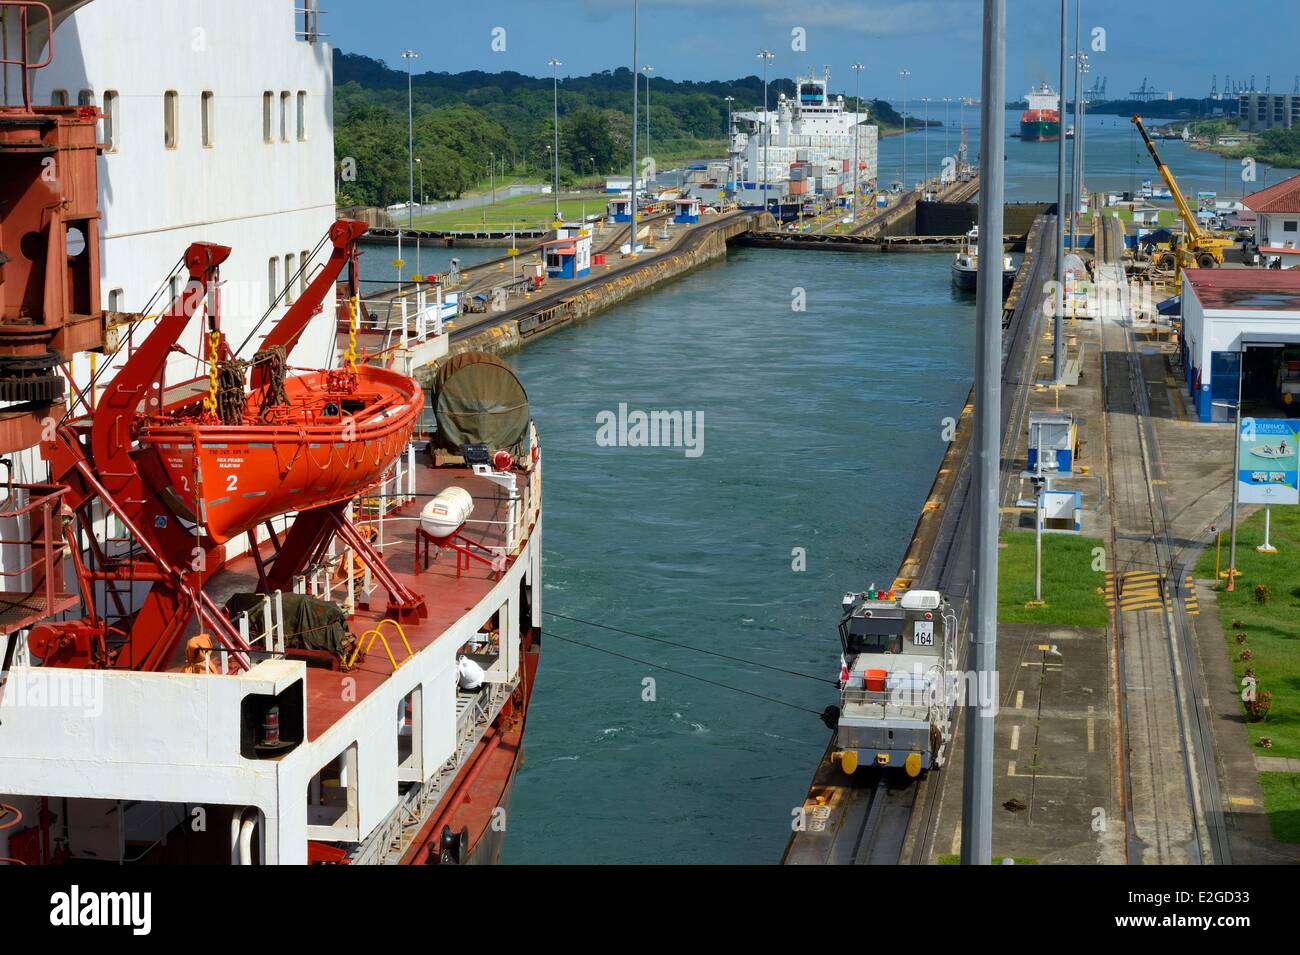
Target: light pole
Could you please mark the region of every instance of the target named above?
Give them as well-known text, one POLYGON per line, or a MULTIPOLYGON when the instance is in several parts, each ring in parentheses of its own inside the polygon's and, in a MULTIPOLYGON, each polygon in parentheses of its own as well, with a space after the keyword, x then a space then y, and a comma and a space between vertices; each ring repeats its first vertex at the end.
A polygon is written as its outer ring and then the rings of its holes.
POLYGON ((1080 169, 1080 156, 1081 126, 1080 118, 1081 106, 1081 52, 1080 48, 1081 0, 1075 0, 1075 37, 1073 58, 1074 100, 1073 118, 1075 127, 1075 133, 1072 156, 1070 209, 1069 210, 1070 248, 1072 252, 1077 249, 1076 222, 1079 206, 1081 182, 1080 169))
POLYGON ((651 75, 655 69, 649 64, 641 66, 642 72, 645 73, 646 81, 646 147, 645 152, 647 156, 650 156, 652 151, 651 142, 651 128, 650 121, 651 117, 650 96, 650 85, 651 75))
POLYGON ((951 97, 945 96, 943 100, 945 104, 945 156, 951 156, 950 137, 950 109, 951 97))
POLYGON ((413 85, 412 73, 413 61, 418 58, 420 54, 408 49, 402 52, 401 56, 407 61, 408 69, 408 172, 409 179, 408 230, 413 228, 414 194, 414 163, 413 140, 413 85))
POLYGON ((907 142, 906 138, 907 128, 907 78, 912 74, 909 69, 904 68, 898 72, 902 81, 903 95, 903 129, 902 133, 903 139, 902 145, 903 157, 903 174, 902 178, 904 189, 908 189, 907 166, 907 142))
POLYGON ((859 153, 860 121, 860 98, 859 94, 860 82, 860 74, 864 67, 860 62, 855 62, 851 66, 855 76, 854 161, 852 213, 855 223, 859 213, 859 172, 860 166, 859 153))
POLYGON ((1068 35, 1067 0, 1061 0, 1060 83, 1058 110, 1061 128, 1058 144, 1057 169, 1057 198, 1058 212, 1055 231, 1055 269, 1056 287, 1054 299, 1054 334, 1053 379, 1058 385, 1062 382, 1064 356, 1062 350, 1063 336, 1064 286, 1064 224, 1061 217, 1065 209, 1065 90, 1068 35))
POLYGON ((631 143, 632 155, 631 186, 631 227, 629 237, 629 256, 635 259, 639 218, 638 213, 637 180, 637 147, 639 91, 639 83, 636 64, 639 50, 639 0, 634 0, 632 68, 633 94, 632 135, 631 143))
POLYGON ((768 210, 768 188, 767 181, 768 177, 767 150, 771 135, 768 107, 768 66, 775 55, 771 50, 763 49, 758 52, 757 57, 763 60, 764 80, 763 127, 762 191, 764 212, 768 210))
POLYGON ((928 185, 928 132, 929 128, 928 105, 930 101, 930 97, 921 97, 924 107, 924 150, 923 181, 928 185))
POLYGON ((736 176, 735 171, 735 156, 733 144, 732 121, 732 104, 735 98, 734 96, 727 96, 723 98, 727 104, 727 124, 726 128, 728 156, 729 172, 732 188, 734 188, 736 176))
MULTIPOLYGON (((977 280, 977 329, 975 371, 975 467, 972 483, 976 503, 972 552, 973 597, 968 626, 969 667, 975 686, 991 687, 996 677, 999 506, 1002 315, 1001 273, 1003 263, 1005 150, 1005 0, 984 0, 980 162, 982 179, 979 197, 979 274, 977 280)), ((991 861, 995 705, 979 692, 965 695, 965 717, 961 863, 988 865, 991 861)))
POLYGON ((491 204, 495 204, 495 188, 496 166, 496 159, 494 151, 490 151, 490 174, 491 204))
MULTIPOLYGON (((425 196, 424 193, 423 170, 422 159, 417 156, 414 161, 419 168, 420 180, 421 211, 423 215, 423 208, 425 196)), ((421 264, 421 246, 418 236, 416 240, 417 248, 417 274, 423 275, 421 264)))
POLYGON ((560 221, 558 167, 559 154, 558 141, 558 76, 557 69, 562 63, 557 58, 547 60, 553 71, 553 117, 554 149, 553 154, 554 176, 554 207, 555 211, 554 218, 556 222, 560 221))

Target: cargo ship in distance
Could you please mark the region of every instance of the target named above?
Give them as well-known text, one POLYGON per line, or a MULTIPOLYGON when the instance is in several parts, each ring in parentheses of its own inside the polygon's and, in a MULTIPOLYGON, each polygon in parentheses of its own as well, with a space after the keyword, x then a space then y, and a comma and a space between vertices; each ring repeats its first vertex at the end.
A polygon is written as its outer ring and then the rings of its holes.
POLYGON ((318 1, 0 0, 0 208, 0 526, 0 865, 326 864, 377 865, 496 862, 501 848, 541 646, 541 453, 522 384, 498 358, 473 351, 452 355, 440 312, 423 290, 386 312, 359 294, 359 244, 367 224, 336 216, 330 48, 319 29, 318 1), (158 50, 187 50, 200 12, 209 44, 241 56, 178 56, 141 75, 158 50))
POLYGON ((1027 107, 1020 117, 1020 130, 1022 141, 1059 141, 1061 130, 1060 96, 1045 83, 1026 94, 1027 107))

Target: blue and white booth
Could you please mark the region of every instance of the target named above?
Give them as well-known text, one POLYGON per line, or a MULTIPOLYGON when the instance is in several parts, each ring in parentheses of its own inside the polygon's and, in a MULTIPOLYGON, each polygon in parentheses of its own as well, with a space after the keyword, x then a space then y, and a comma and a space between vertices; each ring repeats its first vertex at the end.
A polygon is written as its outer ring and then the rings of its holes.
POLYGON ((678 224, 693 224, 698 223, 701 212, 701 201, 697 198, 681 198, 674 201, 675 211, 674 222, 678 224))

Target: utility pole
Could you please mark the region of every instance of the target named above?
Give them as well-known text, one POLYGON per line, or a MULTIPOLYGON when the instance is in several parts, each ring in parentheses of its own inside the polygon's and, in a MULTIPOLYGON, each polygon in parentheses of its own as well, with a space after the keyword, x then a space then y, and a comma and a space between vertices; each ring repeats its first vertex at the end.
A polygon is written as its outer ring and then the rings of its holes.
POLYGON ((653 67, 647 64, 642 66, 642 72, 646 73, 646 155, 650 156, 652 152, 651 142, 650 105, 650 85, 651 75, 654 70, 653 67))
POLYGON ((903 123, 902 140, 903 164, 903 173, 902 178, 904 190, 908 190, 907 163, 907 142, 906 138, 907 128, 907 78, 912 74, 907 68, 900 70, 899 75, 902 80, 903 92, 903 111, 902 115, 903 123))
POLYGON ((771 137, 770 115, 768 111, 768 65, 776 54, 764 48, 756 56, 763 60, 764 78, 764 86, 763 121, 762 130, 763 134, 762 185, 763 206, 765 211, 768 211, 769 198, 768 193, 768 147, 771 137))
POLYGON ((855 75, 855 95, 854 150, 854 165, 852 211, 853 218, 856 223, 859 213, 859 171, 860 167, 859 152, 859 141, 861 126, 859 89, 860 85, 860 74, 864 67, 862 63, 856 61, 851 67, 855 75))
POLYGON ((415 191, 414 184, 413 118, 413 90, 412 69, 413 61, 418 58, 420 54, 408 49, 402 52, 401 56, 407 61, 408 67, 408 171, 409 178, 408 230, 413 229, 414 195, 415 191))
POLYGON ((638 213, 637 180, 637 147, 639 84, 637 69, 639 34, 639 0, 634 0, 633 47, 632 65, 633 97, 632 132, 631 146, 632 150, 631 203, 631 225, 629 241, 629 255, 635 259, 639 217, 638 213))
POLYGON ((945 106, 945 118, 944 122, 945 130, 945 156, 951 156, 950 137, 950 105, 952 98, 946 95, 943 99, 945 106))
POLYGON ((1077 222, 1080 205, 1080 193, 1082 186, 1081 155, 1082 125, 1081 121, 1082 83, 1080 39, 1081 9, 1081 0, 1075 0, 1074 89, 1074 107, 1073 114, 1075 133, 1072 155, 1072 171, 1070 209, 1070 247, 1072 252, 1077 250, 1077 222))
POLYGON ((965 700, 965 737, 961 855, 962 864, 987 865, 991 862, 994 722, 993 699, 982 699, 997 677, 996 661, 1000 453, 1002 272, 1004 223, 1005 89, 1005 0, 984 0, 980 162, 982 179, 979 197, 979 267, 977 300, 975 472, 973 478, 976 507, 972 547, 973 603, 970 616, 969 661, 976 693, 965 700))
POLYGON ((923 181, 928 189, 929 180, 928 175, 928 134, 929 126, 928 105, 932 98, 928 97, 920 97, 924 105, 924 152, 923 175, 923 181))
POLYGON ((736 188, 735 156, 733 145, 732 122, 732 104, 735 98, 733 95, 724 97, 727 104, 727 125, 726 129, 727 141, 729 171, 731 182, 731 188, 736 188))
POLYGON ((547 60, 553 71, 553 117, 554 151, 553 155, 554 177, 553 187, 554 195, 554 221, 560 222, 559 187, 558 171, 559 159, 558 136, 558 74, 557 69, 562 63, 557 58, 547 60))
POLYGON ((1068 35, 1067 0, 1061 0, 1061 26, 1058 100, 1060 127, 1057 162, 1057 201, 1058 213, 1055 225, 1055 271, 1056 287, 1054 295, 1054 328, 1053 381, 1059 385, 1063 377, 1063 350, 1064 270, 1064 213, 1066 204, 1065 197, 1065 93, 1068 35))

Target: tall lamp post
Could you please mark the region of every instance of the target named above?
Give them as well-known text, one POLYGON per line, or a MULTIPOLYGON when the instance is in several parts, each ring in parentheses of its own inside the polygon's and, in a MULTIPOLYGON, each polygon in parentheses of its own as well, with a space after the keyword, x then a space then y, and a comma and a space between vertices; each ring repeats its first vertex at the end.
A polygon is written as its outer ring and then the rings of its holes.
POLYGON ((553 122, 554 144, 553 156, 554 178, 553 188, 554 192, 554 216, 556 222, 560 221, 559 193, 558 164, 559 160, 558 135, 558 74, 557 69, 562 63, 557 58, 552 58, 547 61, 553 71, 553 122))
POLYGON ((650 85, 651 75, 655 69, 649 64, 642 66, 641 70, 645 74, 646 82, 646 147, 645 152, 647 156, 650 156, 652 151, 651 142, 651 135, 650 114, 651 110, 650 103, 650 85))
POLYGON ((928 189, 928 134, 929 126, 928 105, 932 98, 928 97, 920 97, 924 105, 924 150, 923 181, 926 182, 928 189))
POLYGON ((951 97, 945 96, 943 100, 945 104, 945 117, 944 121, 945 131, 945 156, 951 156, 950 137, 950 109, 951 97))
POLYGON ((414 182, 413 122, 413 80, 412 75, 413 61, 418 58, 419 54, 407 48, 400 55, 407 61, 408 71, 408 163, 409 191, 408 214, 408 230, 413 228, 414 196, 415 191, 414 182))
POLYGON ((902 81, 903 95, 903 139, 902 143, 903 157, 903 183, 904 189, 908 189, 907 166, 907 142, 906 138, 907 128, 907 79, 912 74, 909 69, 905 68, 899 71, 899 75, 902 81))
POLYGON ((632 134, 631 144, 632 154, 631 187, 631 226, 629 236, 629 256, 635 259, 639 218, 638 211, 637 168, 639 84, 636 64, 638 59, 639 45, 639 0, 634 0, 632 67, 633 95, 632 134))
POLYGON ((860 98, 859 94, 860 82, 860 74, 864 67, 859 61, 850 65, 855 75, 854 160, 852 214, 856 222, 859 212, 859 179, 860 161, 859 157, 860 117, 860 98))
POLYGON ((764 80, 763 126, 762 193, 764 211, 768 211, 768 144, 771 138, 770 117, 768 110, 768 66, 775 55, 772 51, 763 48, 755 55, 763 60, 764 80))
POLYGON ((1057 200, 1058 212, 1055 230, 1055 268, 1056 288, 1054 298, 1054 324, 1053 381, 1059 385, 1062 381, 1064 358, 1063 352, 1064 270, 1064 221, 1062 217, 1066 208, 1065 169, 1065 93, 1068 35, 1067 0, 1061 0, 1060 8, 1061 30, 1060 48, 1058 113, 1061 126, 1058 144, 1057 169, 1057 200))
MULTIPOLYGON (((1003 194, 1005 174, 1005 50, 1006 0, 984 0, 980 153, 982 179, 979 197, 979 275, 977 281, 977 329, 975 367, 975 466, 972 485, 976 503, 972 552, 973 600, 969 616, 968 665, 977 686, 991 686, 996 673, 999 508, 1002 311, 1001 278, 1004 225, 1003 194)), ((961 862, 986 866, 991 862, 994 736, 994 705, 977 693, 968 695, 964 703, 965 717, 961 862)))
POLYGON ((732 187, 734 189, 736 176, 735 171, 735 155, 733 145, 732 122, 732 104, 735 98, 734 96, 727 96, 723 98, 727 104, 727 124, 726 129, 728 156, 729 174, 731 179, 732 187))

